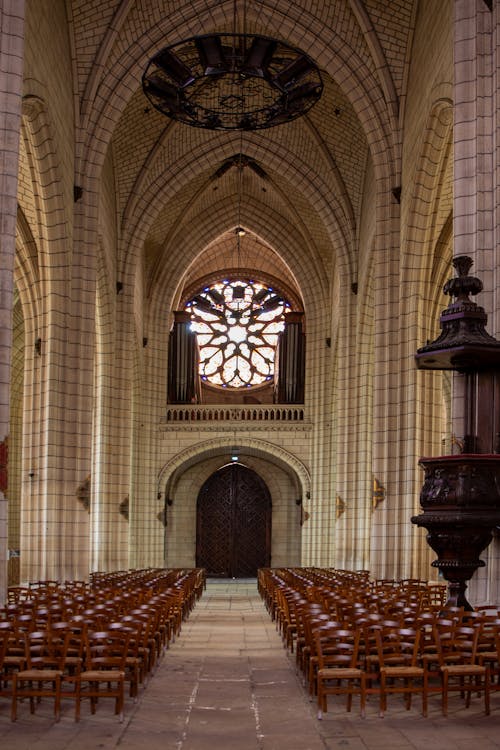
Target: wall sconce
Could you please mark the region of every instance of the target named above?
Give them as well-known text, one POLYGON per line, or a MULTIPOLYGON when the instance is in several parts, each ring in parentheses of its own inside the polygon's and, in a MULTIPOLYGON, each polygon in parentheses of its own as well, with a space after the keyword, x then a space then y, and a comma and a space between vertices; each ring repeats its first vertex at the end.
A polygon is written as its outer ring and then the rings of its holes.
POLYGON ((372 509, 375 510, 381 502, 382 503, 385 499, 385 488, 379 481, 376 477, 373 477, 372 492, 372 509))
POLYGON ((129 496, 127 495, 122 501, 119 505, 119 512, 128 522, 129 520, 129 496))
POLYGON ((342 498, 338 495, 336 497, 336 504, 335 515, 337 520, 342 516, 345 511, 346 507, 346 505, 342 498))
POLYGON ((156 517, 157 519, 162 525, 165 529, 167 526, 167 521, 166 512, 164 508, 163 510, 158 513, 156 517))

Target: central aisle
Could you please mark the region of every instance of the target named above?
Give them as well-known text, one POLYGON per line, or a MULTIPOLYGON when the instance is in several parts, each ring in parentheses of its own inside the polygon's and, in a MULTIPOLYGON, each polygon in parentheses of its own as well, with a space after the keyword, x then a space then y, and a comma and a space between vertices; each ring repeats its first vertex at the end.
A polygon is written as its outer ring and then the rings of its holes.
MULTIPOLYGON (((206 590, 183 627, 180 637, 165 655, 161 670, 146 690, 149 719, 157 724, 155 730, 161 733, 161 750, 261 750, 324 750, 325 746, 319 735, 316 720, 277 632, 257 592, 256 580, 247 581, 209 581, 206 590)), ((120 746, 130 748, 130 731, 120 746)), ((144 704, 140 719, 145 721, 144 730, 148 730, 144 704)))

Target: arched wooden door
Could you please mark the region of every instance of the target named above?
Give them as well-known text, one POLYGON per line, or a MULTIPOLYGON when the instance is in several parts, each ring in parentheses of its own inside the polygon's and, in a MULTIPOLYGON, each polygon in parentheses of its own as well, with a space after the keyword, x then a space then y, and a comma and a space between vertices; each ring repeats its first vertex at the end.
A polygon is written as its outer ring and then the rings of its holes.
POLYGON ((209 577, 256 577, 258 567, 266 567, 270 565, 271 553, 271 499, 267 486, 256 472, 239 464, 231 464, 217 471, 205 482, 198 495, 197 510, 196 566, 205 568, 209 577))

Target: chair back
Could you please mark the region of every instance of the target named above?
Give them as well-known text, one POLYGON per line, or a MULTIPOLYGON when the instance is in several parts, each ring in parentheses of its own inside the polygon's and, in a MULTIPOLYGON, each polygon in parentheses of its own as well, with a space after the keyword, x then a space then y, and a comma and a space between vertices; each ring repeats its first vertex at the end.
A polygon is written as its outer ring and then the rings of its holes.
POLYGON ((125 628, 122 630, 117 630, 89 632, 86 637, 86 668, 92 670, 125 670, 131 634, 125 628))
POLYGON ((348 629, 340 627, 326 625, 315 633, 315 639, 319 670, 331 668, 357 668, 360 642, 360 629, 348 629))
POLYGON ((386 627, 382 626, 381 629, 375 631, 375 636, 379 665, 381 668, 391 666, 402 666, 413 667, 417 665, 420 653, 420 645, 421 633, 420 629, 400 627, 386 627))
POLYGON ((476 660, 479 639, 481 631, 480 626, 459 626, 457 625, 451 633, 440 631, 436 627, 435 636, 440 666, 453 662, 463 664, 474 664, 476 660))
POLYGON ((64 638, 57 633, 50 630, 42 630, 22 634, 24 640, 25 656, 26 664, 28 669, 51 669, 62 670, 64 667, 65 651, 65 643, 64 638))
POLYGON ((10 635, 9 630, 5 629, 0 631, 0 674, 2 673, 4 666, 5 657, 9 644, 10 635))

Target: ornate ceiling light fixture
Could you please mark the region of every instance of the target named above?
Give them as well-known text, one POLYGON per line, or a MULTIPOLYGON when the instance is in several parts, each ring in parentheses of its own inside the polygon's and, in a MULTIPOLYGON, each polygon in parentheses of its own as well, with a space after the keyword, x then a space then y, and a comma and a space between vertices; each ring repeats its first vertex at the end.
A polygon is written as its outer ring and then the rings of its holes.
MULTIPOLYGON (((319 69, 305 53, 279 40, 264 36, 244 33, 215 33, 190 38, 164 48, 151 59, 142 78, 143 90, 153 106, 168 117, 192 126, 214 130, 257 130, 288 122, 305 114, 321 97, 323 84, 319 69)), ((236 29, 236 9, 234 15, 236 29)))

